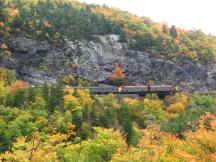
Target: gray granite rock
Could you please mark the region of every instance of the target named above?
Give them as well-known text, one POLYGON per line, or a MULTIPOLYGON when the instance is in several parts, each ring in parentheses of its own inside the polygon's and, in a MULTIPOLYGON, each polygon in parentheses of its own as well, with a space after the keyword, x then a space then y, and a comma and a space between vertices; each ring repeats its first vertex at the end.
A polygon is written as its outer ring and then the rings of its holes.
POLYGON ((119 36, 113 35, 108 35, 104 36, 96 36, 98 41, 88 41, 84 40, 76 41, 68 41, 66 40, 64 45, 58 46, 49 43, 45 41, 40 41, 23 37, 19 37, 10 41, 9 46, 14 55, 7 60, 1 59, 0 65, 15 69, 18 77, 27 80, 33 84, 43 84, 45 81, 56 82, 60 76, 70 74, 83 78, 93 82, 106 82, 113 70, 115 64, 119 63, 123 70, 128 81, 134 84, 145 84, 150 80, 154 81, 157 84, 178 84, 183 90, 192 90, 207 91, 208 89, 215 90, 216 88, 216 64, 211 63, 208 65, 197 64, 185 58, 180 57, 175 59, 175 61, 161 59, 155 58, 151 55, 145 52, 129 50, 127 43, 118 43, 119 36), (73 64, 76 64, 76 69, 71 68, 73 64))

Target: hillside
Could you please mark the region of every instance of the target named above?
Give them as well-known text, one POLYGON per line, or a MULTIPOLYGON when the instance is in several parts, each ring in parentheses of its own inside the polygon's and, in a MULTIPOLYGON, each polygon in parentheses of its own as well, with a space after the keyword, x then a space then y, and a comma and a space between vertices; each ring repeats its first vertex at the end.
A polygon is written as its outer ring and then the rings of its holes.
POLYGON ((214 92, 216 88, 216 38, 198 31, 188 31, 164 24, 157 23, 145 17, 141 17, 106 6, 89 5, 67 0, 0 0, 0 161, 7 162, 135 162, 216 162, 216 96, 214 92), (183 90, 169 95, 162 99, 155 94, 148 94, 139 98, 132 96, 120 96, 113 94, 101 95, 95 94, 86 88, 95 84, 102 85, 106 84, 117 85, 169 84, 176 85, 183 90))
MULTIPOLYGON (((89 5, 75 2, 63 1, 7 1, 1 1, 0 23, 1 27, 0 31, 1 55, 0 65, 15 70, 17 77, 28 81, 32 84, 41 84, 47 81, 55 83, 58 80, 64 78, 74 78, 77 80, 80 78, 92 83, 107 83, 116 63, 119 63, 125 74, 129 84, 147 84, 150 80, 157 84, 176 84, 185 91, 200 91, 205 92, 216 89, 215 84, 216 80, 215 71, 215 50, 216 38, 212 36, 208 36, 200 31, 187 31, 179 29, 174 26, 169 27, 166 25, 153 22, 149 18, 139 17, 126 12, 104 6, 89 5)), ((71 80, 69 84, 74 84, 71 80)))
POLYGON ((24 161, 29 162, 47 162, 51 161, 68 162, 81 162, 112 161, 114 162, 147 161, 159 162, 157 161, 173 162, 204 161, 215 162, 216 141, 216 108, 215 110, 216 99, 215 95, 201 95, 197 93, 192 94, 178 93, 168 96, 163 100, 159 99, 156 95, 152 94, 147 95, 144 99, 135 99, 126 97, 122 99, 118 99, 112 94, 100 96, 91 94, 88 90, 82 89, 74 89, 69 86, 64 86, 61 84, 45 84, 41 86, 32 87, 26 82, 15 79, 14 72, 6 69, 0 69, 0 161, 12 162, 10 161, 20 162, 24 161))
POLYGON ((0 21, 1 30, 0 32, 0 36, 4 38, 8 38, 20 36, 43 40, 47 40, 51 42, 64 42, 64 38, 72 41, 84 39, 89 40, 93 40, 95 35, 117 34, 121 36, 119 41, 124 42, 128 42, 131 49, 138 51, 144 51, 149 53, 152 55, 161 55, 168 58, 183 55, 195 61, 212 61, 215 59, 216 51, 216 38, 212 36, 208 36, 200 31, 186 31, 182 29, 179 29, 174 26, 169 27, 165 24, 157 23, 148 18, 135 16, 135 15, 115 9, 104 6, 89 5, 75 2, 77 1, 58 0, 50 1, 41 0, 29 1, 1 0, 0 21))

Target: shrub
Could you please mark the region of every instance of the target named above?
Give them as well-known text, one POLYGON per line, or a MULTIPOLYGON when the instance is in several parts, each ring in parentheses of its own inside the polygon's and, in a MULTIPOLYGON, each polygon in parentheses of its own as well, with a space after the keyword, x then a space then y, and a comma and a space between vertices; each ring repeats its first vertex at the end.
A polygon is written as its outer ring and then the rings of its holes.
POLYGON ((167 108, 167 111, 170 113, 178 114, 181 113, 185 111, 185 105, 183 103, 179 102, 176 103, 172 104, 167 108))

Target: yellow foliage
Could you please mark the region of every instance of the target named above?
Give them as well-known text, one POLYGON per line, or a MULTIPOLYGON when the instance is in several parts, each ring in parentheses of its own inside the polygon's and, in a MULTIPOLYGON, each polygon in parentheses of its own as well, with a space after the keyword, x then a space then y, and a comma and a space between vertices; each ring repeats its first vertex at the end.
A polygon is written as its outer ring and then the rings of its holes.
POLYGON ((39 118, 38 116, 35 122, 35 123, 39 129, 44 127, 47 126, 48 122, 49 121, 45 118, 41 116, 39 116, 39 118))
POLYGON ((100 106, 102 109, 108 107, 114 109, 118 109, 119 107, 118 103, 117 102, 117 98, 116 100, 115 95, 110 93, 110 94, 103 96, 104 97, 97 96, 97 101, 98 101, 100 106))
POLYGON ((123 155, 127 150, 127 146, 125 141, 122 135, 119 131, 115 131, 111 129, 98 128, 94 128, 95 132, 94 138, 82 141, 80 144, 69 145, 69 146, 65 148, 65 153, 64 158, 65 156, 65 161, 84 162, 103 161, 109 161, 111 160, 113 156, 118 157, 119 155, 123 155))
POLYGON ((70 110, 73 111, 74 111, 77 106, 80 106, 80 104, 77 98, 73 96, 68 94, 69 95, 65 95, 63 99, 64 99, 64 104, 65 108, 70 110))
POLYGON ((14 18, 18 16, 19 16, 19 10, 14 8, 7 8, 7 12, 9 17, 9 20, 7 21, 11 22, 13 19, 14 18))
POLYGON ((163 102, 162 101, 158 99, 154 100, 155 99, 150 99, 146 98, 145 100, 144 98, 144 108, 148 109, 157 110, 162 110, 163 104, 163 102))
POLYGON ((6 81, 8 77, 7 69, 5 68, 3 68, 2 70, 1 68, 0 75, 1 80, 6 81))
POLYGON ((123 99, 123 103, 131 107, 133 107, 137 105, 138 104, 138 100, 126 97, 123 99))
POLYGON ((73 76, 71 75, 66 75, 68 76, 64 76, 62 80, 63 80, 64 83, 68 84, 72 84, 74 80, 73 76))
POLYGON ((0 49, 4 50, 8 48, 6 44, 2 43, 4 44, 0 44, 0 49))
POLYGON ((0 27, 3 27, 4 25, 4 23, 0 21, 0 27))
POLYGON ((74 92, 73 88, 69 86, 65 86, 64 89, 64 94, 72 95, 74 92))
POLYGON ((57 134, 49 136, 47 138, 45 141, 41 140, 40 134, 37 132, 35 132, 32 138, 28 143, 25 137, 21 137, 17 139, 17 142, 13 144, 13 147, 11 152, 7 152, 3 154, 0 155, 0 160, 10 161, 25 162, 33 161, 34 162, 43 162, 54 161, 58 161, 57 152, 57 150, 63 146, 65 141, 68 139, 68 135, 64 134, 57 134))
POLYGON ((68 139, 68 135, 64 134, 61 134, 60 133, 53 135, 48 137, 48 138, 46 142, 50 144, 52 146, 54 146, 58 144, 61 144, 61 142, 67 140, 68 139))
POLYGON ((0 71, 0 78, 3 83, 4 81, 4 84, 6 84, 8 80, 8 70, 6 68, 2 68, 0 71))
POLYGON ((181 113, 185 111, 185 105, 183 103, 179 102, 172 104, 167 108, 167 111, 170 113, 175 113, 173 114, 177 113, 177 114, 181 113))
POLYGON ((189 98, 187 94, 183 93, 181 93, 180 96, 179 101, 180 101, 186 106, 189 102, 189 98))
POLYGON ((12 53, 10 51, 6 50, 2 51, 0 51, 0 56, 6 57, 4 56, 8 57, 12 55, 12 53))
POLYGON ((208 130, 204 128, 200 128, 194 132, 189 132, 185 133, 185 139, 183 140, 179 139, 172 135, 161 131, 160 130, 159 126, 153 125, 149 125, 146 129, 142 131, 143 135, 137 148, 131 148, 126 152, 122 154, 118 155, 118 157, 114 157, 113 162, 145 161, 150 161, 154 162, 158 161, 175 162, 183 161, 181 162, 198 162, 196 161, 205 162, 203 161, 215 162, 216 156, 216 130, 208 130))
POLYGON ((113 162, 134 162, 149 161, 146 158, 145 154, 137 148, 133 148, 133 147, 129 149, 128 152, 124 153, 121 153, 121 152, 114 155, 112 160, 110 161, 113 162))
POLYGON ((197 162, 196 157, 197 156, 194 156, 184 151, 178 150, 177 152, 176 150, 175 156, 179 158, 180 159, 181 159, 186 162, 197 162))
POLYGON ((161 131, 159 126, 155 125, 149 125, 146 129, 142 130, 142 137, 137 147, 127 147, 125 142, 120 132, 111 130, 113 129, 95 128, 95 135, 94 139, 90 139, 83 141, 79 144, 73 144, 69 142, 65 142, 74 134, 75 127, 71 123, 67 123, 67 134, 60 134, 48 135, 45 140, 41 140, 40 134, 36 132, 28 143, 25 137, 18 138, 16 143, 14 143, 11 152, 6 152, 0 155, 0 160, 4 159, 7 161, 31 161, 39 162, 52 161, 57 161, 59 158, 57 154, 60 150, 66 152, 63 156, 67 159, 73 158, 73 160, 79 158, 80 161, 86 161, 90 157, 101 156, 101 151, 109 152, 110 156, 112 162, 148 161, 157 162, 157 161, 174 162, 196 162, 198 161, 203 162, 207 161, 211 162, 215 162, 216 158, 216 131, 213 129, 208 129, 202 126, 210 117, 214 121, 216 120, 216 116, 212 114, 208 114, 201 117, 200 122, 200 127, 195 131, 190 131, 185 133, 185 139, 180 139, 171 134, 167 133, 161 131), (90 152, 93 148, 97 152, 90 152))
POLYGON ((43 110, 46 105, 46 102, 44 98, 40 96, 36 96, 35 99, 34 103, 32 103, 32 108, 40 110, 43 110))
POLYGON ((72 136, 70 135, 75 135, 77 133, 74 132, 75 128, 75 127, 76 126, 71 123, 67 123, 66 127, 67 129, 67 135, 72 136))
POLYGON ((215 153, 208 155, 204 157, 203 162, 216 162, 216 151, 215 153))
POLYGON ((87 91, 79 89, 76 91, 77 97, 78 95, 80 105, 84 106, 88 106, 88 107, 92 106, 94 101, 92 99, 90 95, 87 91))
POLYGON ((175 114, 177 114, 181 113, 185 111, 187 107, 189 102, 189 98, 187 94, 183 93, 177 93, 177 94, 172 96, 168 96, 166 99, 166 101, 169 106, 167 108, 167 112, 175 114))
POLYGON ((9 92, 9 88, 6 86, 4 81, 0 81, 0 101, 1 101, 7 96, 9 92))
POLYGON ((189 102, 189 98, 187 94, 183 93, 176 93, 175 95, 171 95, 166 97, 166 99, 165 99, 168 104, 168 105, 178 102, 180 102, 186 106, 187 106, 189 102))
POLYGON ((216 131, 209 131, 205 129, 201 128, 194 132, 188 132, 185 134, 186 138, 186 142, 184 144, 185 147, 183 151, 185 151, 188 153, 193 155, 197 157, 197 159, 202 159, 209 155, 213 154, 212 153, 216 152, 216 131))
MULTIPOLYGON (((8 46, 7 45, 3 43, 4 44, 0 44, 0 56, 11 56, 12 55, 10 51, 8 50, 8 46)), ((0 26, 1 28, 1 24, 0 26)))
POLYGON ((215 130, 216 132, 216 119, 211 121, 210 120, 210 124, 211 128, 215 130))

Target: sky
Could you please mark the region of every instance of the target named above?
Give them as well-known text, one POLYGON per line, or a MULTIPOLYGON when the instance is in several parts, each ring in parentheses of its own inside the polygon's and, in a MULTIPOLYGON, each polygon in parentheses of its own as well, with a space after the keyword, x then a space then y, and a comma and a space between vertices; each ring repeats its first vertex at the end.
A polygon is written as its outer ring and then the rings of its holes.
POLYGON ((200 29, 207 34, 212 33, 210 34, 216 35, 216 0, 77 0, 80 2, 92 3, 97 4, 105 4, 109 6, 118 8, 125 11, 128 11, 137 15, 149 17, 153 20, 159 22, 167 23, 170 25, 174 25, 180 27, 184 29, 200 29))

